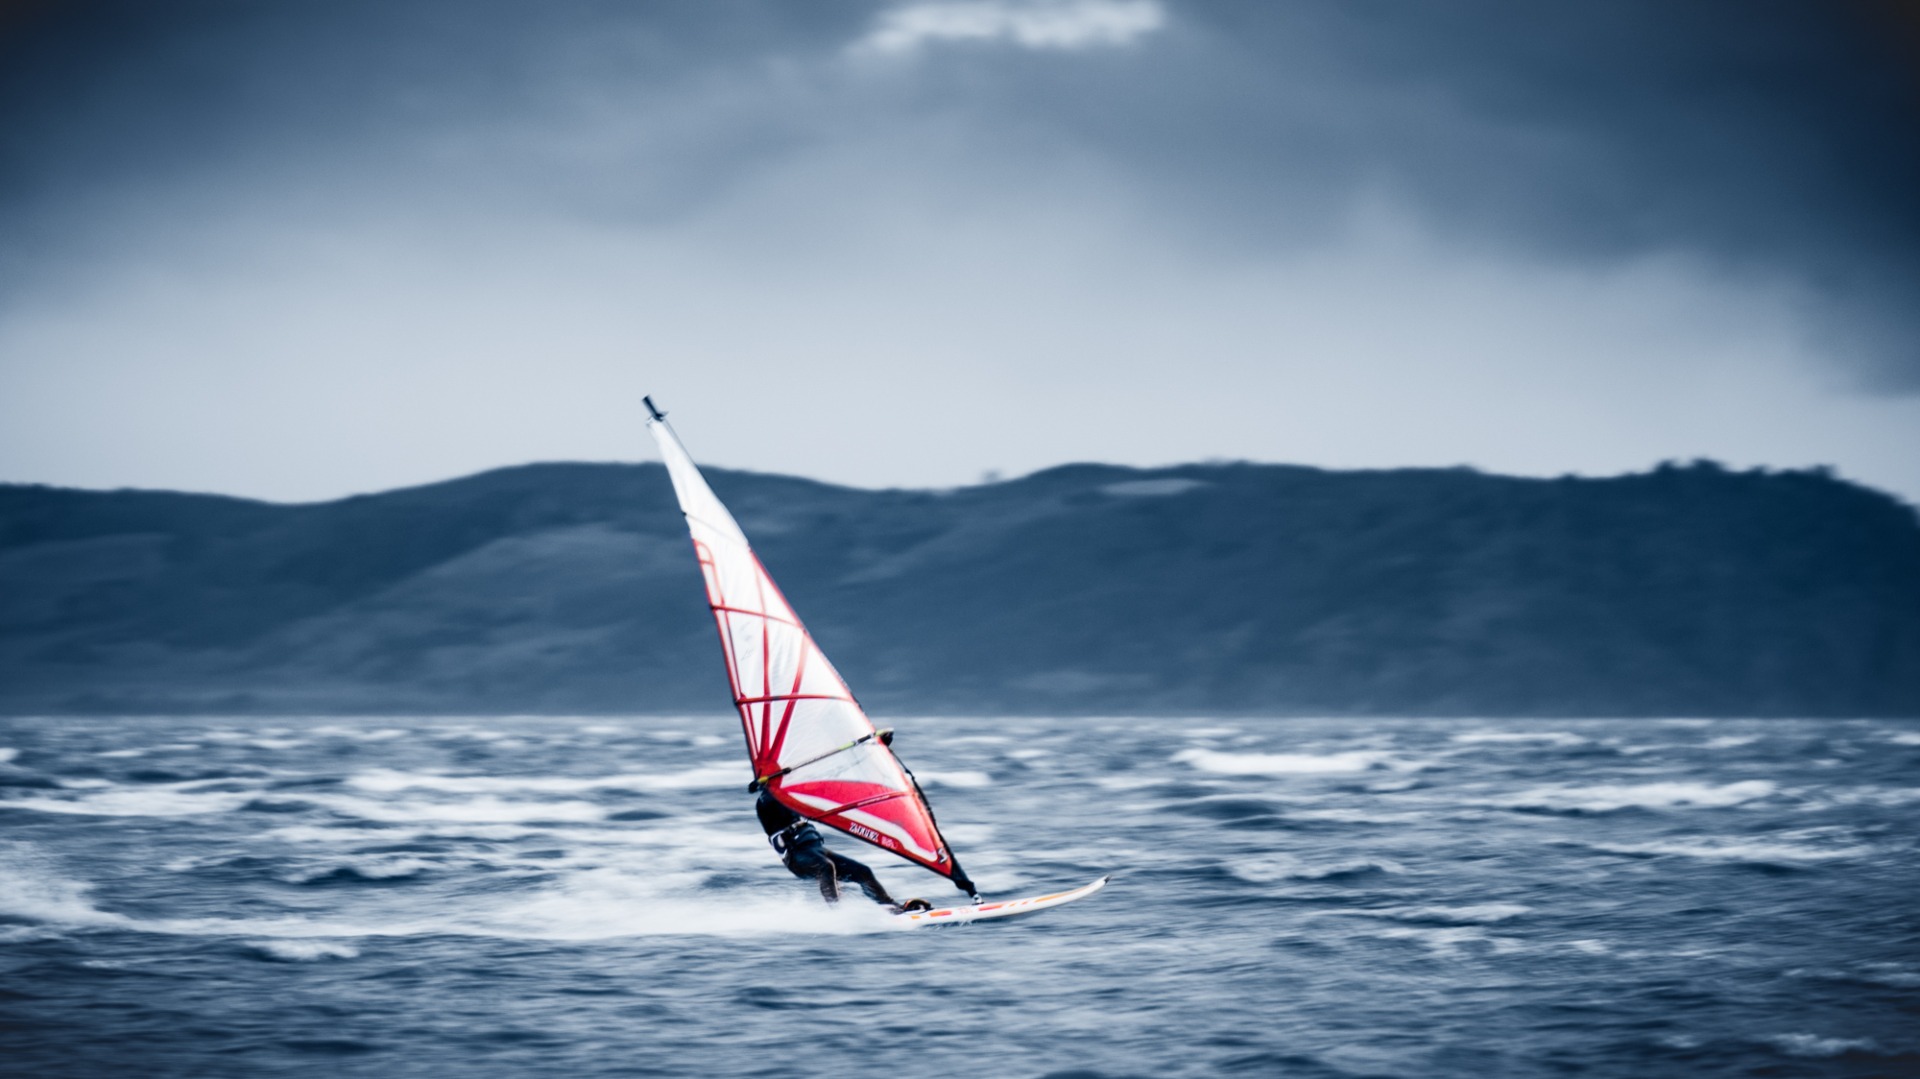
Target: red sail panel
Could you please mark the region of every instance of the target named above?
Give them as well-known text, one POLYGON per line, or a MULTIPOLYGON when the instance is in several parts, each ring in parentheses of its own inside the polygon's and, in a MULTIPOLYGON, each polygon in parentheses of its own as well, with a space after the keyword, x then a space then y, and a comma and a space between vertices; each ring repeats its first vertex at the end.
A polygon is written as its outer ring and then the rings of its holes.
POLYGON ((957 868, 918 790, 890 750, 875 737, 875 728, 758 560, 732 516, 712 492, 670 426, 658 419, 649 421, 691 532, 755 777, 766 778, 772 794, 795 812, 951 877, 957 868))

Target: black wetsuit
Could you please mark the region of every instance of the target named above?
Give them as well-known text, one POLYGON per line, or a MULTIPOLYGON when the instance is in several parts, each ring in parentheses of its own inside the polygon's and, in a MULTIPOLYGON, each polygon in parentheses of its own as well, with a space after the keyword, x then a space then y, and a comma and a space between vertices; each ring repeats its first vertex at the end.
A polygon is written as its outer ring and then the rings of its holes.
POLYGON ((823 838, 813 824, 781 803, 763 787, 756 803, 756 812, 774 848, 781 856, 786 867, 796 876, 815 879, 824 899, 831 904, 841 896, 841 885, 847 881, 857 885, 875 903, 892 906, 894 901, 867 865, 826 849, 823 838))

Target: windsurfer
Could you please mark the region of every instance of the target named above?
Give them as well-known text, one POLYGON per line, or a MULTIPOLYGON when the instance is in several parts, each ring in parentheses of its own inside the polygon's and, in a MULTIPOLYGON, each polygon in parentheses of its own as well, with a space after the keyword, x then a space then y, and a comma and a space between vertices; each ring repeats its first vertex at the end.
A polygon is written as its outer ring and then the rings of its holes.
POLYGON ((840 899, 842 882, 854 883, 873 901, 897 910, 927 909, 932 905, 923 900, 910 900, 905 904, 897 904, 867 865, 827 849, 819 832, 811 822, 777 800, 767 788, 761 787, 755 808, 756 813, 774 848, 781 856, 785 865, 794 875, 815 880, 824 899, 831 904, 840 899))

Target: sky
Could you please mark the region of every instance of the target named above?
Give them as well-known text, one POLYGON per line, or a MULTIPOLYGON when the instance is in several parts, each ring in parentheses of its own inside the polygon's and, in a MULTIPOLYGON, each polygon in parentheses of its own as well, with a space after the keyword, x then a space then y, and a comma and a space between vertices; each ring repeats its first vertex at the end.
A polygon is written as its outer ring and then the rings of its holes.
POLYGON ((17 0, 0 5, 0 481, 187 489, 292 501, 341 497, 536 460, 652 460, 640 397, 651 392, 702 462, 867 486, 949 487, 1078 460, 1149 466, 1226 458, 1352 468, 1465 465, 1521 475, 1614 474, 1704 456, 1743 468, 1819 466, 1920 502, 1920 23, 1898 0, 1615 0, 1609 3, 1169 0, 170 0, 17 0))

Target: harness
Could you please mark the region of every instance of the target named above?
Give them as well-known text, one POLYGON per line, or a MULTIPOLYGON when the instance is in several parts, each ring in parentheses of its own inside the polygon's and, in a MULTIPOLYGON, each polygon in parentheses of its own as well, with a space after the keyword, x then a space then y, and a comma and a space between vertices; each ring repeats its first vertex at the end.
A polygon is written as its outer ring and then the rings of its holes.
POLYGON ((788 856, 792 846, 801 845, 824 844, 823 839, 811 821, 803 818, 767 835, 768 841, 784 861, 788 856))

